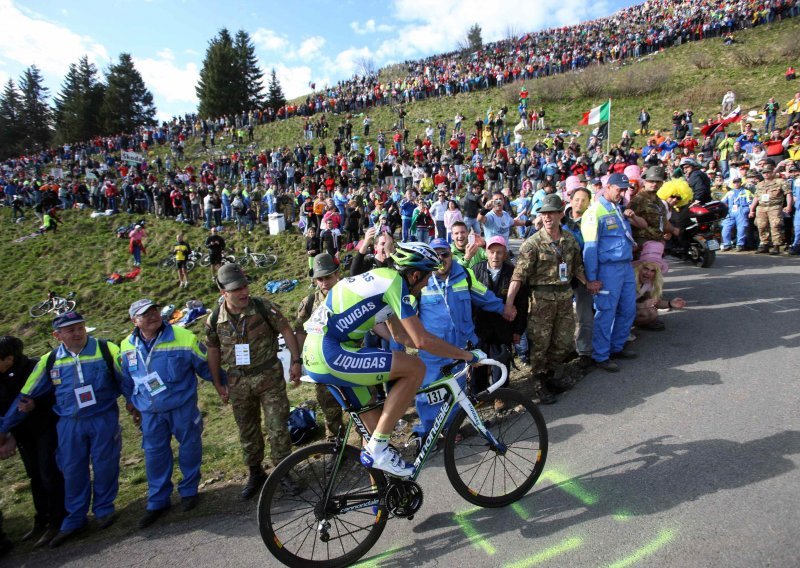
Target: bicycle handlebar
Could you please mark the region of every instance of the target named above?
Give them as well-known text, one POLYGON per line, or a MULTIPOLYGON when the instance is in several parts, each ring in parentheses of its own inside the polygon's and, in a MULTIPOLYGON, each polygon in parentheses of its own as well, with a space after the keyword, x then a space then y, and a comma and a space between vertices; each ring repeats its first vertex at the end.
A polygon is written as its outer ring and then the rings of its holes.
POLYGON ((490 385, 486 391, 488 393, 492 393, 506 383, 508 376, 508 370, 506 365, 498 361, 491 359, 484 359, 480 364, 499 368, 501 371, 501 376, 499 380, 490 385))

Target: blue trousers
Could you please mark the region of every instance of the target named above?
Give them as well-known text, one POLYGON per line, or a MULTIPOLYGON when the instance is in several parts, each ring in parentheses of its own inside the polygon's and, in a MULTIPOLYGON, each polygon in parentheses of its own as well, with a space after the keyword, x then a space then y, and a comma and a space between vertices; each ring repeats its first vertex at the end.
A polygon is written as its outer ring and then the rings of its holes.
POLYGON ((173 435, 179 444, 178 461, 183 478, 178 485, 178 491, 182 498, 197 495, 200 478, 200 470, 202 459, 202 419, 195 400, 191 400, 179 408, 162 412, 142 412, 142 445, 145 455, 145 465, 148 484, 147 510, 161 509, 170 505, 170 497, 172 492, 173 454, 170 443, 173 435))
POLYGON ((594 298, 595 314, 592 338, 593 360, 600 362, 608 360, 611 354, 619 352, 623 350, 636 314, 636 295, 635 276, 631 262, 600 263, 598 277, 603 283, 602 289, 594 298))
POLYGON ((735 228, 736 234, 736 246, 746 246, 746 240, 749 220, 747 214, 740 211, 723 219, 722 224, 722 236, 723 246, 729 246, 732 244, 733 232, 735 228))
POLYGON ((65 483, 65 507, 67 514, 61 525, 61 531, 75 530, 87 524, 87 514, 91 503, 95 517, 101 518, 114 513, 114 501, 118 493, 121 444, 121 430, 118 417, 118 409, 114 409, 94 417, 76 419, 61 417, 57 425, 58 439, 57 462, 63 474, 65 483), (90 461, 94 479, 90 477, 90 461))
POLYGON ((404 217, 402 219, 402 242, 408 242, 410 235, 410 231, 412 219, 404 217))
MULTIPOLYGON (((435 418, 441 407, 441 403, 432 405, 428 403, 427 394, 416 395, 416 400, 415 404, 419 418, 419 423, 415 425, 413 431, 421 437, 426 436, 433 426, 435 418)), ((436 358, 426 354, 428 356, 422 357, 427 369, 426 374, 423 380, 422 386, 426 386, 439 379, 441 375, 439 371, 442 366, 452 361, 452 359, 442 358, 436 358)), ((453 411, 445 425, 445 429, 450 424, 457 411, 453 411)), ((462 376, 459 380, 459 383, 463 389, 466 384, 466 378, 462 376)))
POLYGON ((794 237, 792 247, 795 248, 800 246, 800 208, 795 208, 794 215, 793 223, 794 237))

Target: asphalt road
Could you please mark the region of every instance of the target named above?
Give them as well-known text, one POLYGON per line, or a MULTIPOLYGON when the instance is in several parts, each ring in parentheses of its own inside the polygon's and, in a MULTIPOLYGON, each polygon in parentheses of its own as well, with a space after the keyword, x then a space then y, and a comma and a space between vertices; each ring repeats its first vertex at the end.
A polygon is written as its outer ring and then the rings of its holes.
MULTIPOLYGON (((550 451, 544 475, 533 491, 511 508, 475 509, 450 488, 439 456, 432 461, 421 479, 426 503, 413 521, 392 519, 363 565, 397 567, 418 566, 565 566, 800 567, 800 474, 797 467, 800 456, 800 397, 796 374, 800 363, 800 265, 796 259, 724 253, 712 269, 699 269, 673 261, 666 292, 688 299, 687 310, 665 314, 666 332, 640 332, 634 346, 641 358, 624 362, 618 375, 595 370, 555 405, 542 408, 550 431, 550 451)), ((9 559, 15 566, 151 566, 277 566, 258 537, 253 503, 243 505, 231 499, 231 513, 190 519, 175 513, 146 532, 135 532, 120 539, 78 541, 58 549, 9 559)))

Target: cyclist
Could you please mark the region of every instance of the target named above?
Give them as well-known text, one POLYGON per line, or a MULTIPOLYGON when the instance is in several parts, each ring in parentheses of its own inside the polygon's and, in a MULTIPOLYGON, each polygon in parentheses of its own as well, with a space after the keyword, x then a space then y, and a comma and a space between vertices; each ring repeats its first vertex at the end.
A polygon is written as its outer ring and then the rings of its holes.
MULTIPOLYGON (((304 364, 309 375, 317 382, 340 386, 352 405, 358 406, 367 403, 371 397, 367 387, 391 381, 393 384, 376 424, 368 424, 372 433, 368 443, 361 453, 361 462, 368 467, 379 469, 400 477, 413 475, 413 466, 406 464, 388 442, 396 423, 412 402, 427 369, 420 358, 402 352, 362 346, 364 338, 371 329, 388 340, 387 328, 396 341, 443 358, 459 359, 475 365, 487 356, 480 350, 469 351, 458 348, 427 332, 417 316, 417 300, 431 273, 440 268, 440 261, 435 251, 427 244, 416 242, 397 244, 395 253, 391 255, 393 268, 379 268, 338 282, 304 325, 307 335, 303 350, 304 364)), ((375 416, 364 418, 373 423, 375 416)))

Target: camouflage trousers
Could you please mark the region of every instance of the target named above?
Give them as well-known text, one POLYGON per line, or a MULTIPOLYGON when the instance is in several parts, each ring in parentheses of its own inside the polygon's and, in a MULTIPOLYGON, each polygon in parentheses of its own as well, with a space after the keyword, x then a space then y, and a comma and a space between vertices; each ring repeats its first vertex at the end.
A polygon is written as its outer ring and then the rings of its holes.
POLYGON ((257 375, 249 376, 229 377, 229 400, 239 432, 245 463, 248 467, 261 465, 265 454, 264 432, 261 425, 261 412, 263 408, 264 429, 269 440, 271 461, 275 466, 293 451, 287 424, 289 413, 289 404, 282 367, 278 365, 257 375))
POLYGON ((771 208, 757 207, 756 212, 755 223, 758 229, 759 239, 759 246, 764 247, 768 247, 771 239, 772 246, 783 246, 785 243, 783 229, 783 216, 781 208, 771 208))
POLYGON ((564 358, 575 348, 575 334, 576 326, 572 300, 571 296, 564 299, 545 299, 531 295, 527 333, 529 348, 529 361, 534 373, 544 372, 554 370, 564 362, 564 358))
POLYGON ((324 415, 326 425, 330 438, 336 437, 340 431, 344 432, 342 416, 342 408, 330 392, 326 385, 317 383, 316 386, 316 395, 318 404, 320 409, 324 415))

